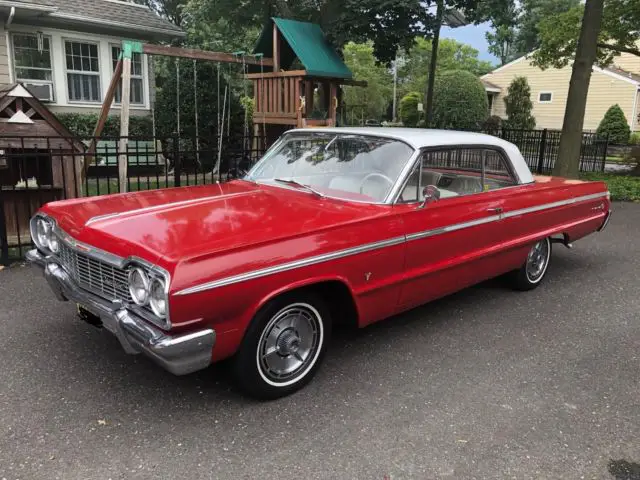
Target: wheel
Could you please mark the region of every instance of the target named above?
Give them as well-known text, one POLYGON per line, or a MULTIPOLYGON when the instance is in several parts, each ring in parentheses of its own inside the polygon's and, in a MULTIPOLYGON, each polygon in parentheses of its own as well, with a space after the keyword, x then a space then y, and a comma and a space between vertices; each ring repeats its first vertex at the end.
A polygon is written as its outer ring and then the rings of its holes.
POLYGON ((521 268, 513 272, 514 287, 518 290, 525 291, 534 289, 540 284, 546 273, 550 261, 552 246, 550 238, 546 238, 537 242, 530 250, 528 254, 527 259, 521 268))
POLYGON ((318 296, 310 292, 300 292, 283 295, 271 301, 256 314, 250 325, 240 348, 235 358, 234 367, 236 379, 240 387, 248 394, 260 399, 274 399, 293 393, 308 383, 318 370, 326 350, 331 331, 331 322, 330 313, 323 300, 318 296))

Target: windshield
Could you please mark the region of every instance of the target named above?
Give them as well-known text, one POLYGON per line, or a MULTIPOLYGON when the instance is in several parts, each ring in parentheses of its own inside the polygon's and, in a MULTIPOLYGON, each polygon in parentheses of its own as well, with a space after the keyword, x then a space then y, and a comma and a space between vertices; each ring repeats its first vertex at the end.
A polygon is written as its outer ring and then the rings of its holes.
POLYGON ((391 191, 403 169, 413 154, 413 149, 403 142, 391 139, 362 135, 311 132, 287 134, 258 162, 245 178, 249 180, 292 188, 306 189, 329 197, 370 202, 383 202, 391 191))

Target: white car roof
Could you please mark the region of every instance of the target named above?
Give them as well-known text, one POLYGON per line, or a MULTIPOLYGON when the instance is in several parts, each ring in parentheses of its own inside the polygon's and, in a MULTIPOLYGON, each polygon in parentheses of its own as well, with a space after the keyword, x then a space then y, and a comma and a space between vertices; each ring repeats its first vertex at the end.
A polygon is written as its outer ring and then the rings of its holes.
POLYGON ((307 128, 291 130, 287 132, 306 133, 335 133, 378 136, 402 141, 417 149, 442 146, 471 145, 479 145, 499 147, 507 153, 518 178, 519 184, 532 183, 534 180, 529 168, 516 145, 494 136, 480 133, 446 130, 415 128, 383 127, 322 127, 320 128, 307 128))

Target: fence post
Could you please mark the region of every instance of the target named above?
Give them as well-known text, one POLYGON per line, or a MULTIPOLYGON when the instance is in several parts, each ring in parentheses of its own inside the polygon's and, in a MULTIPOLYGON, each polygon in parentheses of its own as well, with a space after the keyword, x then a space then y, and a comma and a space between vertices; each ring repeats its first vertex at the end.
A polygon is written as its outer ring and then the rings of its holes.
POLYGON ((544 129, 542 133, 542 138, 541 138, 539 154, 537 169, 537 173, 542 174, 544 170, 544 160, 546 151, 547 135, 547 129, 544 129))
POLYGON ((4 204, 3 195, 0 188, 0 265, 9 265, 8 250, 8 242, 6 226, 6 220, 4 208, 4 204))
POLYGON ((176 134, 173 138, 173 146, 174 168, 174 186, 177 187, 181 186, 181 170, 180 147, 179 143, 180 141, 180 135, 176 134))
MULTIPOLYGON (((604 172, 606 167, 606 163, 608 151, 608 147, 610 139, 610 132, 607 132, 607 134, 605 140, 605 144, 602 162, 601 172, 604 172)), ((596 140, 597 142, 597 137, 596 140)))

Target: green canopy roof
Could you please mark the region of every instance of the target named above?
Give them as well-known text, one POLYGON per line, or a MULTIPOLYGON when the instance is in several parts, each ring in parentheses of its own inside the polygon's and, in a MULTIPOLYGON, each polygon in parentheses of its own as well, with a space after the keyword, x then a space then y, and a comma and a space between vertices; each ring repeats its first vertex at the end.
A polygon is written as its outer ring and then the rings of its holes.
MULTIPOLYGON (((348 79, 352 78, 352 73, 329 43, 319 25, 300 21, 278 18, 272 18, 282 36, 280 60, 280 66, 284 69, 289 69, 297 57, 309 76, 348 79)), ((271 57, 273 50, 273 28, 270 21, 264 28, 254 49, 254 53, 261 53, 266 57, 271 57)))

